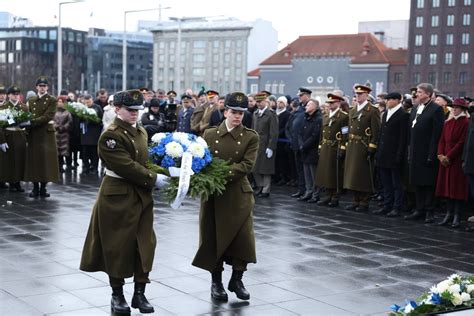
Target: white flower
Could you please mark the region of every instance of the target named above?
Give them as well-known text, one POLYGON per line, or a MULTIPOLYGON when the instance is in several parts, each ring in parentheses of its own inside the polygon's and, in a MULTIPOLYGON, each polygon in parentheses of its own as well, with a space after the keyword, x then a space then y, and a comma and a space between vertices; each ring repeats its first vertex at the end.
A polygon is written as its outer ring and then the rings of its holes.
POLYGON ((208 148, 208 144, 206 142, 203 138, 199 136, 198 138, 197 136, 196 142, 200 144, 205 148, 208 148))
POLYGON ((438 287, 437 289, 436 285, 433 285, 430 289, 430 293, 435 294, 439 294, 438 287))
POLYGON ((407 304, 404 308, 404 313, 408 314, 409 313, 414 310, 414 308, 411 304, 407 304))
POLYGON ((180 132, 176 132, 174 133, 173 134, 173 139, 186 146, 189 146, 191 143, 190 139, 189 141, 188 134, 186 133, 180 132))
POLYGON ((466 286, 466 292, 469 293, 473 293, 474 291, 474 284, 470 284, 466 286))
POLYGON ((156 144, 159 144, 163 138, 164 139, 166 136, 166 134, 161 132, 162 133, 157 133, 152 136, 151 141, 156 144))
POLYGON ((91 115, 97 116, 97 112, 93 109, 91 108, 87 108, 87 112, 90 116, 91 115))
POLYGON ((453 293, 453 299, 451 301, 452 304, 456 306, 462 305, 463 301, 463 300, 460 294, 458 293, 453 293))
POLYGON ((463 292, 462 294, 461 292, 461 297, 463 302, 466 302, 471 300, 471 296, 467 293, 463 292))
POLYGON ((454 284, 450 286, 448 290, 449 290, 450 293, 455 294, 455 293, 459 294, 461 291, 460 285, 458 284, 454 284))
POLYGON ((449 280, 445 280, 437 284, 438 293, 442 293, 449 289, 451 282, 449 280))
POLYGON ((448 280, 452 283, 454 283, 455 279, 459 279, 457 280, 461 279, 461 276, 457 274, 452 274, 452 275, 448 277, 448 280))
POLYGON ((172 157, 173 158, 177 158, 181 157, 183 153, 183 149, 181 145, 177 142, 173 141, 167 144, 166 143, 165 150, 166 154, 172 157))
POLYGON ((203 158, 205 154, 205 150, 203 146, 200 144, 196 142, 194 142, 190 144, 188 148, 188 152, 190 152, 193 156, 194 157, 203 158))

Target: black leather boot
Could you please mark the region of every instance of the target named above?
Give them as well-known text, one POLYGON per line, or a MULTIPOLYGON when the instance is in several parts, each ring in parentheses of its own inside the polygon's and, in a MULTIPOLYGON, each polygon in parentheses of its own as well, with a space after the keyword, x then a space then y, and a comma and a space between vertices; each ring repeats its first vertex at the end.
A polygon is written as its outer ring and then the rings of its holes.
POLYGON ((154 312, 154 308, 148 301, 144 294, 145 292, 145 288, 146 284, 144 283, 135 283, 134 292, 131 304, 132 308, 138 308, 141 314, 142 313, 152 313, 154 312))
POLYGON ((416 209, 415 211, 414 211, 410 214, 405 216, 404 219, 407 220, 416 220, 422 218, 423 214, 423 213, 416 209))
POLYGON ((312 192, 305 192, 307 193, 303 193, 305 194, 297 198, 298 201, 306 201, 310 199, 311 199, 312 195, 312 192))
POLYGON ((39 183, 37 182, 33 182, 33 190, 30 192, 29 197, 35 198, 39 196, 39 183))
POLYGON ((127 303, 123 294, 123 287, 119 286, 121 287, 114 287, 112 288, 111 309, 112 314, 126 315, 130 315, 131 311, 130 308, 127 303))
POLYGON ((433 210, 427 210, 425 216, 425 223, 433 223, 434 221, 434 219, 433 210))
POLYGON ((453 221, 451 227, 454 228, 459 228, 460 224, 460 217, 461 201, 456 201, 455 204, 456 202, 454 209, 454 216, 453 221))
POLYGON ((249 293, 244 286, 243 281, 242 283, 242 278, 244 271, 239 271, 233 270, 231 278, 228 285, 228 290, 235 293, 238 298, 244 300, 248 300, 250 299, 250 295, 249 293))
POLYGON ((46 184, 45 182, 41 182, 41 186, 39 192, 39 196, 42 197, 50 197, 50 196, 49 192, 48 194, 46 188, 46 184))
POLYGON ((214 300, 218 301, 227 302, 228 300, 228 296, 223 286, 222 281, 222 272, 220 271, 218 272, 211 272, 212 278, 211 292, 211 296, 214 300))

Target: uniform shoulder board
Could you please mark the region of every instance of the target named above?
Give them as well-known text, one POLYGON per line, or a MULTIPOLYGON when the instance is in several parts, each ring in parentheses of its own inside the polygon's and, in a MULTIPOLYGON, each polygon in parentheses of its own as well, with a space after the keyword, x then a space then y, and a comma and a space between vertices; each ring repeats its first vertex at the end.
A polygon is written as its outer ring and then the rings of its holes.
POLYGON ((112 124, 109 125, 107 129, 108 130, 113 131, 117 129, 118 125, 112 123, 112 124))
POLYGON ((378 109, 378 105, 376 104, 371 104, 373 108, 374 107, 378 109))
POLYGON ((348 115, 348 113, 344 111, 340 110, 340 112, 346 115, 348 115))
POLYGON ((253 129, 249 128, 245 126, 244 125, 244 130, 254 133, 257 135, 259 134, 253 129))

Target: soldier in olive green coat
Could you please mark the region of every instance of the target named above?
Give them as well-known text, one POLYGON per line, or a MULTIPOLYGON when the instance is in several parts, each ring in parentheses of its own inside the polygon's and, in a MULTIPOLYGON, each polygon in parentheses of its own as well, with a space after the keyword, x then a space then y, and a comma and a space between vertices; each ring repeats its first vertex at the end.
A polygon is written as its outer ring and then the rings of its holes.
POLYGON ((335 207, 339 205, 339 197, 343 182, 345 145, 348 133, 348 114, 340 109, 340 104, 344 99, 341 94, 329 93, 327 103, 329 103, 329 113, 325 114, 323 118, 322 131, 319 146, 320 152, 316 175, 316 183, 318 187, 324 187, 326 190, 327 197, 316 204, 320 205, 326 205, 331 207, 335 207))
MULTIPOLYGON (((9 187, 11 192, 25 192, 20 183, 24 178, 26 147, 26 135, 25 131, 22 127, 23 124, 19 125, 0 128, 0 144, 7 144, 1 148, 5 148, 5 152, 0 151, 0 166, 9 166, 0 168, 0 182, 9 182, 9 187)), ((9 100, 0 106, 0 110, 9 109, 7 108, 28 112, 27 106, 19 101, 20 89, 16 86, 12 86, 8 88, 7 92, 9 100)))
POLYGON ((228 298, 222 284, 223 261, 233 266, 233 272, 228 287, 230 291, 235 292, 238 298, 248 300, 250 296, 242 282, 242 276, 248 263, 256 263, 255 242, 253 227, 253 210, 254 202, 253 191, 247 178, 255 163, 258 149, 259 138, 256 132, 243 126, 242 122, 243 114, 248 105, 248 100, 244 93, 236 92, 228 96, 225 101, 226 107, 225 113, 226 120, 217 127, 207 129, 203 136, 207 143, 212 154, 231 163, 226 189, 222 195, 213 195, 206 201, 201 201, 200 220, 200 243, 199 248, 193 261, 193 265, 211 272, 212 276, 211 296, 216 300, 227 301, 228 298))
POLYGON ((367 211, 370 195, 373 191, 373 182, 374 164, 373 159, 376 151, 379 132, 381 122, 379 109, 367 101, 371 88, 363 85, 356 85, 354 89, 357 96, 357 104, 349 111, 349 136, 346 153, 344 177, 344 188, 354 191, 354 199, 352 204, 346 207, 347 210, 367 211))
POLYGON ((135 291, 132 301, 132 307, 139 308, 141 313, 148 313, 153 312, 153 308, 144 296, 145 284, 149 282, 148 275, 152 268, 156 243, 156 239, 153 229, 153 204, 152 191, 155 186, 161 186, 167 177, 149 170, 144 166, 148 158, 147 134, 144 128, 136 124, 139 109, 143 109, 143 96, 139 90, 121 91, 114 95, 114 103, 117 108, 117 116, 114 121, 100 137, 98 147, 99 155, 105 166, 105 175, 100 188, 96 203, 92 212, 91 220, 82 255, 80 269, 87 272, 103 271, 107 273, 113 291, 111 303, 112 311, 119 313, 129 313, 130 309, 123 295, 124 278, 134 276, 135 291))
POLYGON ((36 81, 36 88, 39 94, 27 100, 29 109, 32 114, 31 125, 27 130, 27 148, 25 172, 25 181, 29 181, 33 182, 33 189, 29 196, 32 197, 49 197, 49 193, 47 193, 46 186, 47 182, 55 182, 59 180, 59 169, 57 155, 57 149, 55 131, 53 118, 56 112, 56 99, 47 93, 48 89, 48 79, 41 75, 36 81), (41 183, 41 188, 38 184, 41 183))

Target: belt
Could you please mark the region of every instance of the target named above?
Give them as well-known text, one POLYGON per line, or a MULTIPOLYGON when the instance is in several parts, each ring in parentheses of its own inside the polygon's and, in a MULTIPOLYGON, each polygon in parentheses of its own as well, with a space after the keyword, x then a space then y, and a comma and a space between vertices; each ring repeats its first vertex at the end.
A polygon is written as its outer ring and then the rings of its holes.
POLYGON ((105 174, 108 176, 116 178, 122 179, 124 178, 120 176, 113 171, 109 169, 105 168, 105 174))
POLYGON ((6 127, 5 130, 12 131, 22 131, 22 129, 18 127, 6 127))

